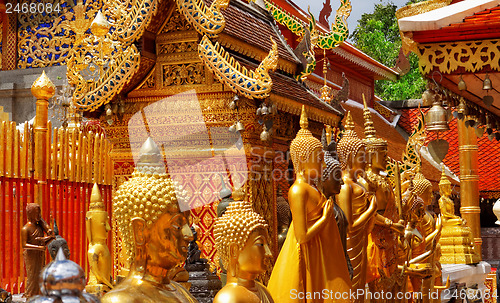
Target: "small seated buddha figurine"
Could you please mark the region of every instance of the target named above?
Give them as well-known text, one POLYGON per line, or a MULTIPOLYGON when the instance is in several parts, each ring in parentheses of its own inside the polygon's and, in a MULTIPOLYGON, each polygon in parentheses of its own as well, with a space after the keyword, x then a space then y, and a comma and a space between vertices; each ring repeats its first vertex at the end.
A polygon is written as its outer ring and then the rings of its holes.
POLYGON ((95 183, 92 190, 90 201, 89 210, 86 214, 86 227, 87 237, 89 241, 89 246, 87 254, 90 268, 88 283, 85 289, 87 293, 95 294, 101 296, 112 288, 112 266, 111 255, 107 243, 108 232, 111 230, 109 223, 109 218, 104 205, 98 185, 95 183))
MULTIPOLYGON (((387 163, 387 141, 376 136, 376 132, 373 123, 370 112, 363 94, 364 108, 363 113, 365 124, 365 140, 368 163, 366 171, 366 179, 369 185, 371 194, 375 196, 377 203, 377 211, 374 218, 374 226, 368 237, 367 257, 368 261, 367 272, 367 282, 372 292, 388 291, 392 290, 397 279, 393 275, 400 274, 397 270, 397 263, 394 257, 397 253, 398 246, 397 234, 402 234, 404 227, 400 221, 394 193, 393 189, 385 172, 387 163)), ((374 299, 375 302, 381 302, 380 300, 374 299)))
POLYGON ((46 247, 51 241, 55 239, 55 236, 49 225, 41 218, 41 212, 40 205, 36 203, 28 203, 26 207, 26 212, 28 221, 21 230, 21 234, 22 246, 24 250, 23 254, 27 277, 27 281, 24 296, 27 298, 40 294, 40 290, 38 280, 43 267, 45 264, 45 251, 46 247))
MULTIPOLYGON (((339 196, 339 203, 346 216, 348 223, 348 230, 347 247, 353 270, 352 286, 353 290, 358 289, 364 289, 365 285, 367 270, 367 238, 370 231, 371 222, 377 209, 376 197, 373 194, 369 200, 368 190, 358 180, 359 176, 365 174, 366 159, 365 156, 365 143, 358 138, 354 130, 354 124, 350 113, 348 111, 346 121, 345 132, 338 145, 338 149, 341 166, 343 170, 343 183, 339 196)), ((361 302, 365 299, 358 295, 355 302, 361 302)))
POLYGON ((258 275, 266 271, 266 260, 272 256, 268 244, 269 242, 267 230, 268 226, 262 216, 253 211, 251 204, 245 201, 235 201, 228 205, 225 213, 217 219, 215 226, 214 232, 217 250, 227 272, 227 283, 217 294, 214 299, 213 303, 274 303, 273 299, 264 285, 255 280, 258 275))
POLYGON ((193 238, 188 222, 189 212, 181 212, 181 203, 186 203, 187 199, 184 191, 172 181, 166 173, 162 156, 157 144, 149 137, 140 150, 140 158, 131 178, 125 182, 118 188, 113 202, 118 225, 120 225, 124 243, 128 243, 125 253, 131 258, 130 273, 123 281, 102 297, 101 301, 105 303, 126 302, 146 303, 163 302, 197 302, 184 287, 168 278, 169 270, 186 259, 188 242, 193 238))
POLYGON ((334 199, 327 199, 318 189, 316 184, 320 181, 324 160, 323 147, 321 143, 308 129, 308 120, 303 106, 300 121, 300 129, 295 139, 291 142, 290 151, 296 177, 295 181, 289 189, 288 198, 292 215, 292 221, 285 241, 274 266, 268 285, 269 291, 276 302, 284 303, 289 302, 297 302, 297 297, 304 296, 305 302, 334 302, 349 301, 349 298, 335 298, 334 293, 350 292, 351 284, 346 262, 338 262, 345 259, 345 255, 337 225, 333 213, 333 207, 334 199), (333 292, 319 298, 312 295, 320 293, 326 289, 333 292))
POLYGON ((470 229, 462 218, 454 214, 454 204, 450 197, 452 191, 451 184, 445 173, 444 166, 443 164, 442 174, 439 186, 441 196, 439 200, 439 205, 443 223, 443 227, 439 241, 442 253, 441 259, 441 263, 448 264, 471 264, 479 262, 480 258, 474 247, 472 234, 470 229))

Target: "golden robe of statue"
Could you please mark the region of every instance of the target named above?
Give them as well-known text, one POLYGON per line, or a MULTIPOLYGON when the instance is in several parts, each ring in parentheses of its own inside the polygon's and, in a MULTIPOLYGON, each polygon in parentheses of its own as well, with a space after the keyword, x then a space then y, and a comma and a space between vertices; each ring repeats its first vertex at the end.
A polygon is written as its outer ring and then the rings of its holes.
POLYGON ((323 157, 322 145, 320 141, 312 136, 311 132, 307 129, 308 123, 304 108, 300 120, 301 129, 291 144, 290 151, 296 175, 296 180, 289 190, 289 201, 292 214, 292 221, 284 244, 276 262, 268 285, 268 289, 275 301, 280 303, 293 302, 349 302, 349 298, 335 298, 335 294, 349 293, 351 284, 337 225, 333 213, 333 199, 326 200, 314 185, 316 180, 321 176, 323 157))
MULTIPOLYGON (((353 269, 353 277, 352 281, 353 291, 365 288, 367 268, 367 237, 370 230, 371 223, 377 208, 375 196, 369 197, 367 189, 359 181, 360 177, 365 174, 365 143, 359 139, 354 131, 354 124, 348 111, 346 123, 346 132, 339 142, 338 149, 343 171, 343 178, 344 184, 341 189, 339 196, 339 203, 346 216, 349 223, 348 230, 347 248, 353 269)), ((365 299, 357 296, 355 302, 361 302, 365 299)))

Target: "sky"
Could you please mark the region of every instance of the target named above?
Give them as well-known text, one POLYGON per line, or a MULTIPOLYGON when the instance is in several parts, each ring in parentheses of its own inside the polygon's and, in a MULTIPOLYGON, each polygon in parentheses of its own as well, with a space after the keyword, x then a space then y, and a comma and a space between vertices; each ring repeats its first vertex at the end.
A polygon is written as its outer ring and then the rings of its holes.
MULTIPOLYGON (((392 1, 384 0, 351 0, 352 10, 350 17, 348 18, 348 22, 349 32, 352 33, 357 25, 357 20, 361 18, 362 14, 367 13, 372 13, 374 9, 376 3, 381 3, 386 4, 390 2, 398 6, 398 8, 403 7, 408 0, 390 0, 392 1)), ((309 4, 311 8, 311 11, 317 19, 319 16, 319 14, 326 0, 290 0, 299 6, 306 12, 309 4)), ((330 17, 330 23, 333 22, 336 10, 340 5, 340 0, 330 0, 333 11, 330 17)))

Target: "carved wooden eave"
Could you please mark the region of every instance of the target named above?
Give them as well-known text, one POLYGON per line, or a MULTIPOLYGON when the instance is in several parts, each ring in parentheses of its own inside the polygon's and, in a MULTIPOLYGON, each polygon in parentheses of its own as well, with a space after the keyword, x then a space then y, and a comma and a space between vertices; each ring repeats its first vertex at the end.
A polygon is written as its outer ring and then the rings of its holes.
MULTIPOLYGON (((266 57, 268 53, 241 40, 223 33, 222 32, 217 40, 222 46, 235 52, 258 61, 262 61, 266 57)), ((278 61, 278 69, 290 74, 295 74, 297 71, 297 62, 291 62, 285 59, 279 58, 278 61)))

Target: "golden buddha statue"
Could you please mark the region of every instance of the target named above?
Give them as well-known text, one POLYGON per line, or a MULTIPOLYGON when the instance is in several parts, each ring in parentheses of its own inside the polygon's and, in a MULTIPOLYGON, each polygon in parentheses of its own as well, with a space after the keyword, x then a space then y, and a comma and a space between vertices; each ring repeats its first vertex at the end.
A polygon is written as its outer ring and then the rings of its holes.
POLYGON ((217 294, 214 299, 213 303, 231 303, 235 302, 246 303, 274 303, 273 299, 265 286, 255 280, 258 275, 266 271, 266 260, 272 256, 268 245, 269 241, 267 230, 268 226, 262 216, 253 211, 252 207, 249 202, 243 201, 234 201, 228 205, 225 213, 217 219, 215 226, 214 233, 218 252, 224 266, 227 270, 227 283, 217 294))
MULTIPOLYGON (((397 235, 403 233, 404 227, 401 220, 400 222, 393 189, 388 179, 385 171, 387 163, 387 148, 388 144, 386 140, 376 137, 376 133, 370 113, 363 95, 364 107, 363 115, 365 122, 365 139, 363 140, 366 145, 367 161, 366 178, 371 194, 375 196, 377 204, 377 211, 374 218, 374 227, 368 236, 367 255, 368 262, 367 271, 367 282, 372 292, 391 291, 395 285, 397 269, 397 263, 394 257, 397 253, 398 246, 397 235)), ((384 301, 383 299, 375 301, 384 301)))
POLYGON ((472 234, 470 229, 462 218, 454 214, 454 204, 450 197, 452 191, 451 184, 445 173, 444 166, 443 164, 441 179, 439 185, 441 196, 439 200, 439 205, 443 223, 443 228, 439 242, 442 252, 441 263, 448 264, 472 264, 480 261, 479 255, 476 253, 473 242, 472 234))
MULTIPOLYGON (((440 266, 439 259, 435 254, 437 245, 441 234, 442 226, 442 221, 439 215, 436 219, 429 210, 425 209, 425 212, 417 225, 417 229, 422 236, 423 240, 421 244, 413 246, 411 250, 411 259, 414 259, 413 263, 417 268, 430 270, 431 274, 421 275, 416 275, 411 278, 412 287, 414 291, 421 291, 423 295, 423 301, 428 303, 430 291, 434 288, 434 285, 440 285, 440 277, 436 277, 436 272, 432 270, 437 266, 440 266)), ((432 185, 430 181, 426 179, 421 170, 420 162, 418 167, 416 167, 417 171, 412 180, 413 191, 415 195, 421 198, 425 207, 430 206, 432 199, 432 185)))
POLYGON ((292 215, 292 221, 285 241, 277 259, 270 278, 268 289, 275 301, 280 303, 295 302, 299 298, 303 298, 307 302, 329 302, 350 301, 344 298, 336 300, 333 294, 338 293, 349 292, 351 285, 346 263, 338 261, 344 259, 344 253, 337 225, 333 216, 333 199, 326 199, 315 186, 322 174, 323 158, 322 144, 308 129, 308 120, 303 106, 300 121, 300 130, 290 146, 290 152, 296 176, 296 180, 289 189, 288 198, 292 215), (319 293, 325 290, 333 291, 320 298, 315 296, 319 293))
POLYGON ((181 212, 180 203, 187 201, 185 194, 166 174, 163 159, 158 147, 152 139, 148 138, 140 150, 140 158, 131 178, 119 187, 113 200, 115 216, 122 235, 125 247, 125 254, 131 265, 129 275, 102 298, 101 302, 105 303, 120 302, 197 302, 185 288, 168 278, 168 271, 185 260, 187 251, 188 242, 194 238, 188 225, 189 212, 181 212))
POLYGON ((89 210, 86 214, 86 227, 87 237, 89 241, 89 248, 87 253, 90 269, 87 286, 85 288, 87 293, 95 294, 101 296, 106 292, 113 288, 112 281, 112 264, 111 255, 107 243, 108 233, 111 229, 109 223, 109 218, 104 205, 98 185, 94 183, 90 200, 89 210))
MULTIPOLYGON (((353 270, 352 286, 353 290, 365 288, 367 269, 367 237, 370 231, 371 222, 377 209, 376 197, 372 195, 369 197, 367 189, 360 183, 358 179, 365 174, 365 143, 358 138, 354 130, 354 124, 350 113, 348 111, 346 121, 345 132, 338 145, 339 156, 343 172, 343 182, 338 201, 347 218, 348 223, 348 230, 347 247, 353 270)), ((363 298, 357 297, 355 302, 362 302, 363 298)))

